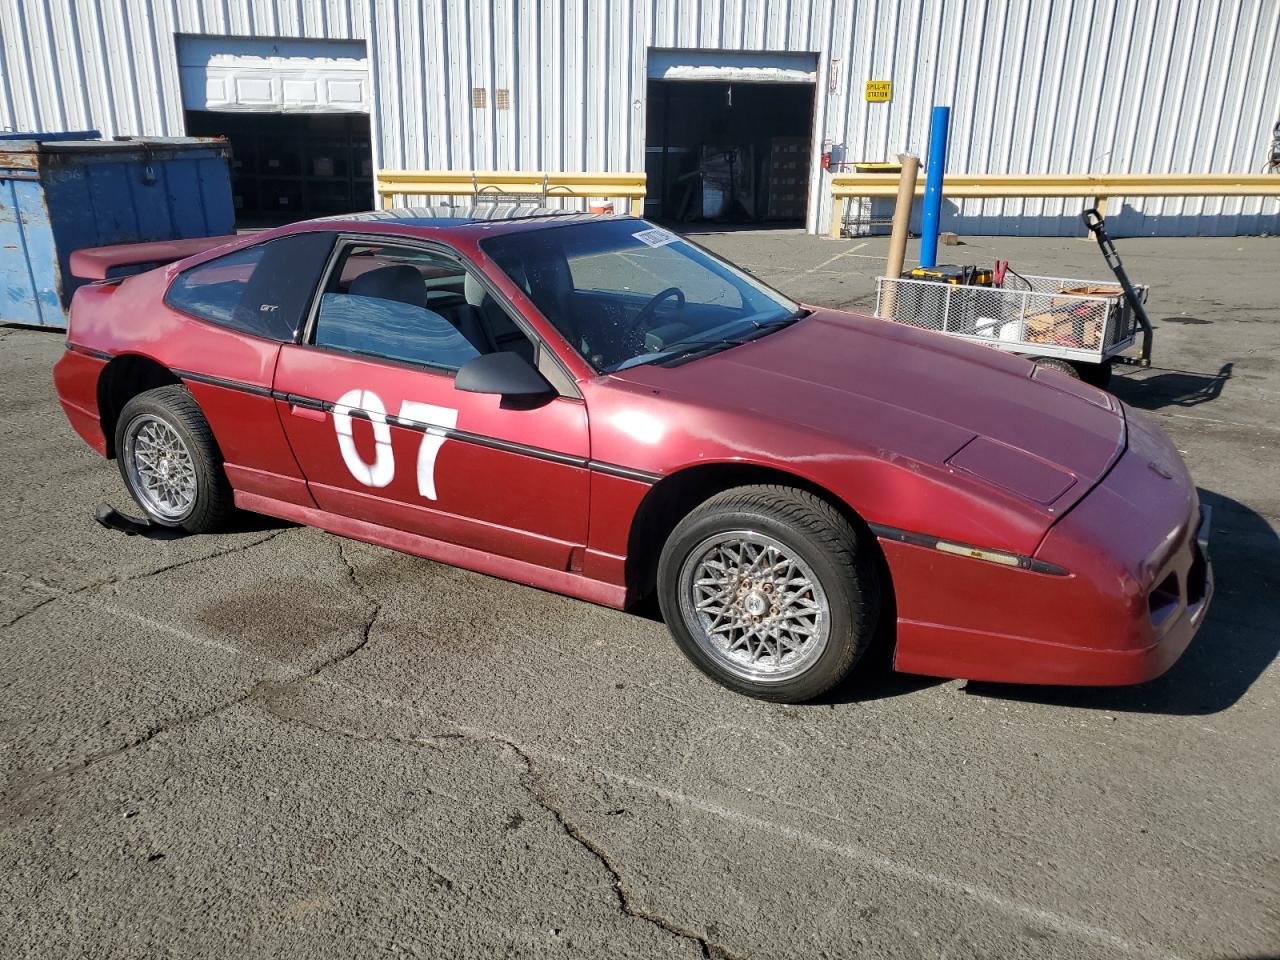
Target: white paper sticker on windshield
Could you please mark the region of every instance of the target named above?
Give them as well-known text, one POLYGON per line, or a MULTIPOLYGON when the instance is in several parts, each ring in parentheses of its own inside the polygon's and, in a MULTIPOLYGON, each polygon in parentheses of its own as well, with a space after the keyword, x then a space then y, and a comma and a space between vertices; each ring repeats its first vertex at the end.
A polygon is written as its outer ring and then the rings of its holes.
POLYGON ((650 247, 659 247, 678 241, 679 236, 660 228, 653 228, 633 234, 634 237, 650 247))

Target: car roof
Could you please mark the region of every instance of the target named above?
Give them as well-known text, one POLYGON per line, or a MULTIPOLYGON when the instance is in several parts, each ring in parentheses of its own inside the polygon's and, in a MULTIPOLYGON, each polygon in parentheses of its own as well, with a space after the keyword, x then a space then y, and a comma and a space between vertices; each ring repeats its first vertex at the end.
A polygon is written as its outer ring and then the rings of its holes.
POLYGON ((409 207, 344 214, 310 220, 305 224, 322 224, 331 229, 346 224, 356 227, 377 224, 393 228, 426 229, 434 231, 458 229, 478 224, 493 226, 507 225, 527 227, 560 225, 575 222, 605 219, 607 215, 588 214, 577 211, 518 204, 487 204, 467 206, 431 206, 409 207))

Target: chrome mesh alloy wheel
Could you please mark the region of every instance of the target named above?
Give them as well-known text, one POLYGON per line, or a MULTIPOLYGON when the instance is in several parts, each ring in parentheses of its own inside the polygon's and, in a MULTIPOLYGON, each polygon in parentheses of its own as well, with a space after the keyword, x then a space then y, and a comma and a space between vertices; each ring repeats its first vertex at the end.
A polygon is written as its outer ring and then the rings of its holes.
POLYGON ((804 672, 820 657, 828 643, 831 617, 827 596, 813 571, 793 550, 770 536, 747 529, 720 532, 702 541, 688 555, 679 572, 679 600, 682 613, 697 645, 724 668, 745 679, 766 683, 786 680, 804 672))
POLYGON ((131 486, 147 511, 164 520, 174 522, 182 521, 193 510, 198 491, 195 467, 191 454, 178 432, 166 421, 154 415, 142 414, 130 421, 124 433, 123 463, 131 486))

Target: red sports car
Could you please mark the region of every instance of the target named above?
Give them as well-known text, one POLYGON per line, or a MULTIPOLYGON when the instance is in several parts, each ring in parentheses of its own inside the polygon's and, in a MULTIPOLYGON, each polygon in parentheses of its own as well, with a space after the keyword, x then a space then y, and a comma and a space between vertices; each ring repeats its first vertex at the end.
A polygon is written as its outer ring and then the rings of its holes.
POLYGON ((1130 684, 1158 676, 1178 658, 1203 620, 1213 589, 1205 542, 1207 521, 1180 455, 1152 422, 1103 392, 1014 356, 862 316, 798 304, 692 243, 640 219, 573 215, 513 216, 424 209, 350 216, 290 225, 262 234, 83 250, 72 258, 76 274, 99 281, 78 289, 55 385, 72 426, 97 452, 118 460, 127 489, 153 522, 200 533, 215 530, 236 506, 621 609, 655 593, 677 643, 698 668, 731 689, 770 700, 802 701, 824 693, 853 669, 884 621, 899 671, 1018 683, 1130 684), (113 267, 166 264, 123 280, 106 278, 113 267))

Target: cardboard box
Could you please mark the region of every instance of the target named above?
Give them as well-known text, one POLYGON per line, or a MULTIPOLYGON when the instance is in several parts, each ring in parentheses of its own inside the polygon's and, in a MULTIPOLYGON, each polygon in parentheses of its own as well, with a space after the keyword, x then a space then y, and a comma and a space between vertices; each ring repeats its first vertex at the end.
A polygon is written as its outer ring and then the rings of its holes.
POLYGON ((1123 293, 1122 288, 1116 285, 1086 285, 1086 286, 1067 288, 1060 288, 1057 292, 1063 294, 1067 294, 1079 296, 1119 296, 1123 293))
POLYGON ((1095 313, 1083 316, 1072 315, 1069 311, 1044 312, 1028 316, 1025 321, 1025 338, 1028 342, 1052 344, 1071 347, 1097 348, 1101 342, 1102 330, 1101 318, 1095 313))

